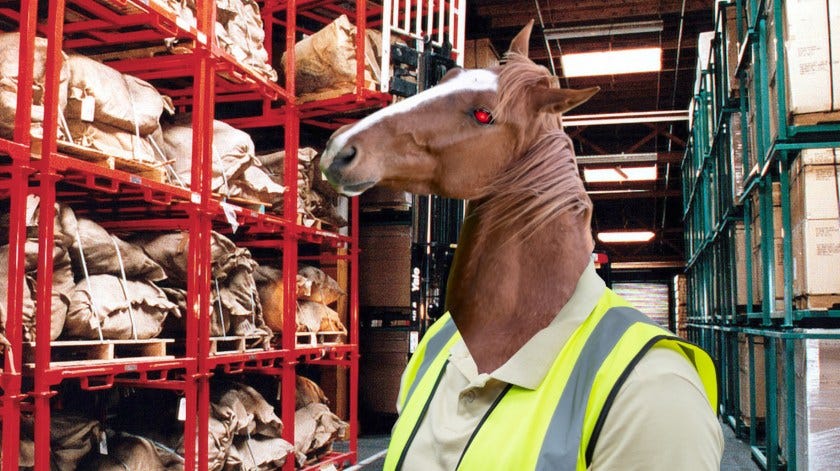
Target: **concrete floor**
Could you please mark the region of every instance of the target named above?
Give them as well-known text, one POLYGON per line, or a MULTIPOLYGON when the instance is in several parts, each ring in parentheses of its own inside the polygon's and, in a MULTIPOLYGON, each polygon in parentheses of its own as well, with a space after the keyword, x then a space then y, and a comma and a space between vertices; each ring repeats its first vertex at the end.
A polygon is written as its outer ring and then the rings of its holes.
MULTIPOLYGON (((725 441, 725 447, 721 465, 721 471, 759 471, 760 469, 752 460, 748 443, 738 440, 729 426, 724 424, 722 427, 725 441)), ((359 452, 359 461, 363 460, 387 448, 389 439, 389 435, 370 435, 368 436, 360 437, 358 442, 359 452)), ((361 468, 365 471, 381 471, 383 468, 384 458, 380 458, 361 468)))

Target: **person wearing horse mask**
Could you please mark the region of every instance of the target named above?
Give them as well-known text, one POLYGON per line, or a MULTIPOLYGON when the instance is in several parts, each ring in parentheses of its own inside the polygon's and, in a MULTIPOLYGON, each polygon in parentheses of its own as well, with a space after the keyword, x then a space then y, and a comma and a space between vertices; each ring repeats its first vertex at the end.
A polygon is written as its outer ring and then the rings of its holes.
POLYGON ((453 70, 435 87, 386 108, 334 133, 320 161, 324 174, 339 191, 352 197, 377 184, 407 191, 470 200, 450 275, 446 298, 447 313, 427 331, 404 372, 398 401, 399 417, 395 425, 385 463, 385 470, 425 471, 474 470, 719 470, 723 446, 722 430, 716 417, 717 387, 714 363, 706 352, 664 330, 606 287, 592 264, 591 203, 579 175, 570 138, 562 131, 562 113, 586 101, 599 90, 560 89, 556 77, 527 58, 532 21, 515 37, 501 67, 483 70, 453 70))

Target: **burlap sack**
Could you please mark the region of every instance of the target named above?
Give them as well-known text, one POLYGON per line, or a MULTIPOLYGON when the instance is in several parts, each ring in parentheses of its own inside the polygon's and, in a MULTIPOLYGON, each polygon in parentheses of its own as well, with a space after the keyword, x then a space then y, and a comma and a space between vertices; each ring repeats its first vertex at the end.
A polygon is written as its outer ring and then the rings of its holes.
POLYGON ((123 433, 119 433, 108 438, 107 445, 108 454, 90 453, 79 465, 79 470, 114 471, 136 470, 151 471, 180 471, 184 469, 184 458, 168 447, 159 443, 143 437, 123 433))
POLYGON ((94 122, 107 124, 127 132, 145 136, 151 134, 159 125, 159 119, 164 110, 175 112, 170 98, 164 97, 150 84, 138 78, 124 74, 106 65, 89 58, 73 54, 67 61, 70 73, 68 104, 64 113, 68 119, 82 119, 82 101, 91 97, 95 100, 94 122))
MULTIPOLYGON (((313 403, 329 404, 329 401, 323 391, 317 383, 301 375, 296 375, 296 404, 295 409, 297 410, 313 403)), ((280 389, 278 389, 278 399, 280 396, 280 389)))
MULTIPOLYGON (((284 323, 284 281, 282 277, 282 271, 265 266, 259 266, 254 273, 254 278, 257 285, 264 321, 271 330, 275 332, 282 332, 284 323)), ((308 292, 308 288, 311 284, 308 280, 297 274, 297 286, 298 292, 304 291, 308 292)))
POLYGON ((73 142, 82 146, 100 151, 106 154, 128 160, 135 160, 151 164, 156 162, 154 150, 148 140, 148 136, 139 136, 135 134, 107 124, 95 122, 91 123, 72 118, 68 118, 67 122, 72 136, 73 142))
MULTIPOLYGON (((0 246, 0 344, 6 345, 8 343, 5 338, 6 324, 8 317, 7 306, 8 308, 8 287, 9 245, 0 246)), ((24 319, 34 319, 35 307, 35 303, 29 288, 30 284, 25 278, 22 284, 22 315, 24 319)))
POLYGON ((294 446, 281 438, 272 438, 257 436, 251 438, 236 436, 231 447, 224 467, 224 471, 258 471, 279 470, 285 464, 288 454, 294 451, 294 446))
POLYGON ((341 322, 337 313, 322 303, 310 301, 300 301, 298 308, 297 317, 298 331, 303 332, 346 332, 346 328, 341 322))
POLYGON ((79 239, 75 239, 69 254, 73 262, 73 268, 80 278, 84 275, 82 259, 83 252, 88 275, 108 274, 120 276, 123 269, 127 278, 154 281, 160 281, 166 278, 163 268, 153 260, 146 255, 142 248, 122 240, 110 234, 98 224, 86 218, 82 218, 77 221, 78 235, 79 239), (120 263, 122 259, 122 270, 120 263))
MULTIPOLYGON (((19 63, 20 37, 18 33, 0 33, 0 138, 12 138, 16 119, 17 99, 19 76, 19 63)), ((43 136, 42 125, 44 118, 45 80, 46 71, 47 39, 36 37, 33 64, 33 94, 31 110, 32 124, 31 129, 34 136, 43 136)), ((66 61, 66 56, 62 53, 61 68, 59 74, 59 89, 58 114, 63 113, 67 103, 67 87, 69 76, 69 71, 66 61)))
POLYGON ((295 449, 299 464, 303 464, 306 457, 328 450, 334 441, 344 437, 349 425, 329 410, 327 405, 320 403, 311 403, 297 410, 295 414, 295 449))
MULTIPOLYGON (((268 178, 254 152, 254 143, 248 134, 220 121, 214 121, 212 177, 211 190, 225 195, 242 197, 246 194, 257 194, 267 202, 281 196, 284 191, 283 186, 268 178)), ((168 159, 175 161, 173 165, 174 169, 185 184, 189 185, 191 181, 192 157, 192 114, 184 114, 178 116, 174 123, 163 124, 162 142, 157 142, 168 159)))
POLYGON ((98 329, 100 325, 105 339, 133 339, 135 332, 138 339, 154 338, 161 332, 163 323, 168 315, 180 316, 177 306, 169 301, 163 291, 150 282, 129 280, 126 284, 121 278, 110 275, 93 275, 77 284, 65 325, 65 336, 74 338, 99 339, 98 329))
POLYGON ((313 301, 328 305, 338 301, 345 293, 339 286, 338 282, 318 268, 309 266, 304 266, 299 269, 298 274, 308 280, 311 287, 309 293, 305 293, 298 292, 298 299, 313 301))
MULTIPOLYGON (((298 96, 316 91, 333 88, 337 85, 355 82, 356 72, 355 36, 356 30, 345 15, 341 16, 322 29, 298 42, 295 46, 295 92, 298 96)), ((280 65, 285 74, 286 54, 281 57, 280 65)))
POLYGON ((226 0, 220 3, 225 5, 224 11, 231 13, 222 17, 217 17, 217 21, 224 26, 228 40, 224 42, 225 50, 240 62, 272 81, 277 81, 278 75, 268 62, 270 57, 264 46, 265 35, 263 22, 260 13, 259 5, 253 0, 226 0))
MULTIPOLYGON (((55 471, 76 471, 80 462, 98 443, 101 425, 96 421, 74 414, 59 412, 52 412, 50 419, 50 470, 55 471)), ((21 469, 32 469, 34 465, 34 418, 30 416, 21 416, 20 455, 19 461, 21 469)))

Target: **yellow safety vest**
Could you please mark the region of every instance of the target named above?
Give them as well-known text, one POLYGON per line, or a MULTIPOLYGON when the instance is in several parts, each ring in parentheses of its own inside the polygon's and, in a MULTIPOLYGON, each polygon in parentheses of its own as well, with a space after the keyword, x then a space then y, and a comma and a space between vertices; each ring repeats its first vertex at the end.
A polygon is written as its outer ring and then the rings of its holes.
MULTIPOLYGON (((468 441, 456 469, 468 471, 507 470, 586 470, 590 464, 597 439, 611 405, 624 381, 644 354, 652 347, 672 349, 687 359, 698 371, 713 411, 717 411, 717 383, 714 363, 707 353, 700 348, 677 337, 628 305, 622 298, 607 288, 589 316, 575 331, 561 350, 539 387, 535 390, 509 385, 493 403, 468 441)), ((399 398, 402 412, 394 428, 384 470, 401 470, 403 461, 448 363, 450 347, 461 338, 449 314, 440 319, 428 330, 411 359, 403 376, 399 398)))

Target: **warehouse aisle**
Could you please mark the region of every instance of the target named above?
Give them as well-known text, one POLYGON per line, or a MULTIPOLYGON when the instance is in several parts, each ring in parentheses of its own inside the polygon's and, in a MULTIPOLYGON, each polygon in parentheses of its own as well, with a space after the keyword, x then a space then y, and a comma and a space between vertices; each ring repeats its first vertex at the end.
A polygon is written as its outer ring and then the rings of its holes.
MULTIPOLYGON (((725 444, 725 448, 721 466, 721 471, 759 471, 760 468, 751 460, 750 455, 749 444, 735 438, 734 433, 730 427, 723 425, 723 429, 725 444)), ((382 450, 386 449, 388 444, 388 436, 383 435, 359 436, 358 446, 359 460, 363 460, 368 457, 373 455, 382 450)), ((364 471, 381 471, 383 468, 384 459, 379 459, 363 468, 364 471)))

